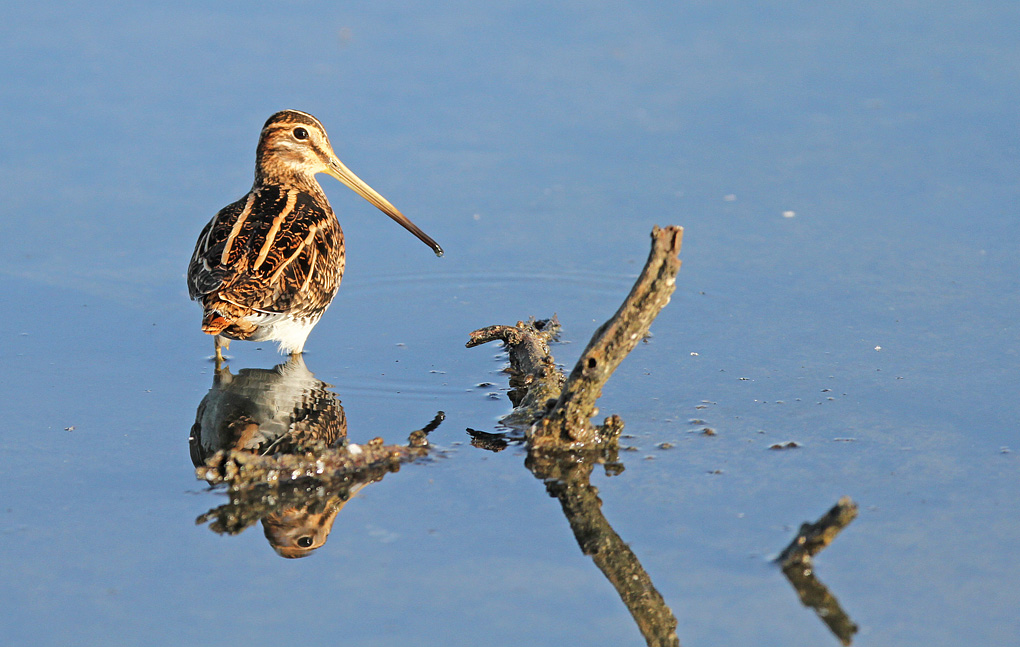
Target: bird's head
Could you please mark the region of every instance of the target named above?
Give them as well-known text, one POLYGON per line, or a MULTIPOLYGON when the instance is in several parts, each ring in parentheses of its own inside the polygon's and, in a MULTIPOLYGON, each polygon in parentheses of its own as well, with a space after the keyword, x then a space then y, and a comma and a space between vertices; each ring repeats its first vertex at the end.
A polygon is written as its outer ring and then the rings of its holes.
POLYGON ((320 173, 327 173, 346 185, 432 248, 438 257, 443 255, 442 248, 383 197, 347 168, 338 158, 321 123, 313 115, 295 110, 286 110, 273 114, 266 122, 262 130, 256 156, 256 185, 263 182, 284 183, 318 187, 313 175, 320 173))

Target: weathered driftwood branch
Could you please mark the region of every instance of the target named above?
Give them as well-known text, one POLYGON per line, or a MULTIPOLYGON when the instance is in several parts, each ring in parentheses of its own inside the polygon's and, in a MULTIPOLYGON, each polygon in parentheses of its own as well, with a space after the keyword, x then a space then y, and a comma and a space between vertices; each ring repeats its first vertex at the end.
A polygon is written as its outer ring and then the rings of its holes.
POLYGON ((604 435, 590 423, 590 418, 597 414, 596 403, 606 382, 622 361, 647 334, 652 322, 669 301, 675 287, 675 282, 681 263, 678 257, 681 248, 683 227, 670 226, 663 229, 655 227, 652 232, 652 245, 646 264, 628 296, 613 317, 596 330, 568 378, 558 400, 549 413, 537 423, 533 431, 532 445, 550 447, 563 445, 590 446, 604 442, 604 435))
POLYGON ((796 591, 802 603, 813 610, 843 645, 850 645, 858 627, 841 607, 837 599, 815 576, 811 558, 829 545, 841 531, 855 519, 858 513, 858 506, 848 497, 842 497, 839 502, 815 523, 803 523, 798 534, 776 560, 782 567, 784 574, 796 591))
POLYGON ((257 455, 238 450, 220 451, 208 459, 205 464, 196 468, 196 476, 213 484, 227 483, 232 490, 241 490, 262 485, 280 485, 303 479, 316 479, 324 481, 342 478, 362 471, 396 467, 400 464, 425 456, 428 452, 428 443, 425 431, 416 431, 411 434, 407 445, 386 445, 380 437, 363 444, 348 444, 342 447, 329 448, 297 454, 257 455))
POLYGON ((554 340, 560 329, 559 321, 554 316, 546 321, 531 319, 528 323, 518 322, 516 326, 494 325, 472 332, 466 346, 470 348, 493 341, 503 341, 508 351, 511 367, 509 383, 512 388, 508 395, 514 407, 513 411, 501 420, 506 426, 527 428, 548 411, 548 401, 558 398, 563 387, 564 375, 556 365, 549 348, 549 343, 554 340))
POLYGON ((513 326, 492 326, 473 332, 467 346, 471 347, 494 340, 502 340, 507 344, 510 354, 512 379, 516 388, 531 387, 504 422, 510 424, 530 425, 528 432, 529 448, 578 450, 598 448, 618 435, 623 423, 616 417, 608 418, 602 427, 594 427, 589 420, 597 414, 596 402, 606 382, 622 361, 647 334, 652 322, 671 298, 680 264, 678 256, 682 242, 683 227, 670 226, 663 229, 653 228, 651 249, 644 268, 627 297, 612 318, 597 329, 568 378, 564 382, 548 350, 549 337, 538 322, 513 326))

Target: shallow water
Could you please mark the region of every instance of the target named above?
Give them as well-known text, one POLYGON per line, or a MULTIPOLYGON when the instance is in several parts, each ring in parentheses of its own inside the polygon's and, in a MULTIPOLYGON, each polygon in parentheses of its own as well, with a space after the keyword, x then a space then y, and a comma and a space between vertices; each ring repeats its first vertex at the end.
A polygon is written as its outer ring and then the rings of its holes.
MULTIPOLYGON (((13 645, 337 642, 360 644, 635 645, 644 642, 618 595, 574 540, 558 504, 526 469, 520 447, 493 454, 470 446, 466 428, 494 432, 509 407, 499 347, 463 348, 470 330, 556 312, 564 327, 555 358, 569 368, 596 327, 613 313, 645 261, 652 224, 685 226, 683 265, 672 302, 606 387, 599 409, 626 421, 622 475, 594 474, 607 520, 634 552, 676 617, 681 644, 838 645, 770 562, 804 521, 814 520, 845 494, 861 504, 860 517, 817 559, 817 573, 859 628, 854 645, 1013 645, 1020 630, 1020 570, 1011 550, 1020 538, 1017 197, 1018 8, 1012 2, 870 3, 854 6, 631 3, 348 8, 310 1, 286 7, 194 3, 173 12, 129 4, 40 3, 8 8, 0 76, 1 290, 6 308, 0 331, 7 424, 0 434, 0 635, 13 645), (351 442, 400 441, 444 410, 447 419, 430 435, 436 454, 366 487, 341 510, 326 545, 304 560, 278 558, 258 525, 231 537, 195 520, 227 499, 195 479, 187 442, 197 409, 213 383, 212 351, 182 277, 196 236, 213 212, 247 191, 258 130, 269 113, 287 106, 307 110, 322 119, 342 160, 445 247, 442 260, 329 177, 322 181, 348 237, 348 269, 339 296, 308 341, 307 368, 342 401, 351 442), (770 452, 769 445, 793 440, 800 448, 770 452)), ((271 368, 283 360, 271 346, 234 343, 230 369, 271 368)))

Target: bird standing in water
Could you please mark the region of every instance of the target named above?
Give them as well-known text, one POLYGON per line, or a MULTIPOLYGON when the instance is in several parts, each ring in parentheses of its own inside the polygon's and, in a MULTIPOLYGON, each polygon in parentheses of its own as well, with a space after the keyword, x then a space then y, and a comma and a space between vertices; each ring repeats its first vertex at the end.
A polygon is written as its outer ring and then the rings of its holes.
POLYGON ((439 257, 444 250, 385 199, 343 165, 334 152, 322 124, 312 115, 291 109, 272 114, 263 127, 257 149, 254 184, 248 194, 219 211, 201 232, 187 272, 190 298, 200 302, 204 311, 202 330, 215 337, 216 359, 222 362, 222 350, 231 340, 278 341, 281 352, 301 353, 307 337, 336 294, 346 263, 342 229, 314 175, 324 172, 341 181, 431 247, 439 257))

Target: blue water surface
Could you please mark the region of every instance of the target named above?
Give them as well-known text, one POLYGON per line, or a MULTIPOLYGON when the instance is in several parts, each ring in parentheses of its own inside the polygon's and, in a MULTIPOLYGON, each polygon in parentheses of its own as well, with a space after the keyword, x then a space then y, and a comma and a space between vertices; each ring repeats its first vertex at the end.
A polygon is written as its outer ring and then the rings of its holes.
MULTIPOLYGON (((606 517, 635 553, 677 619, 683 645, 804 645, 839 644, 770 562, 800 527, 848 494, 861 506, 860 517, 817 559, 816 572, 858 626, 858 645, 1012 645, 1020 631, 1020 571, 1013 549, 1020 539, 1018 135, 1020 5, 1008 2, 896 2, 854 4, 697 2, 363 4, 206 2, 164 8, 134 3, 33 3, 5 7, 0 78, 0 259, 2 398, 8 415, 0 439, 0 635, 10 645, 149 645, 334 642, 364 645, 640 645, 644 641, 617 593, 576 543, 557 503, 525 468, 520 447, 493 454, 470 446, 466 428, 495 432, 509 407, 499 347, 463 349, 470 330, 556 312, 564 328, 554 356, 569 368, 596 327, 614 312, 645 261, 652 225, 684 225, 683 265, 672 301, 606 387, 599 409, 626 421, 622 475, 594 474, 606 517), (256 526, 236 536, 220 535, 194 520, 226 499, 195 479, 187 444, 196 409, 213 383, 212 341, 200 331, 200 309, 188 300, 184 274, 197 234, 213 213, 249 190, 259 127, 283 107, 319 116, 342 160, 443 245, 443 260, 330 177, 321 180, 347 234, 347 271, 337 300, 309 338, 306 366, 342 400, 353 443, 379 436, 398 443, 444 410, 447 419, 430 435, 437 454, 368 486, 342 510, 326 545, 306 559, 281 560, 256 526)), ((271 367, 283 360, 271 345, 234 343, 230 368, 271 367)))

